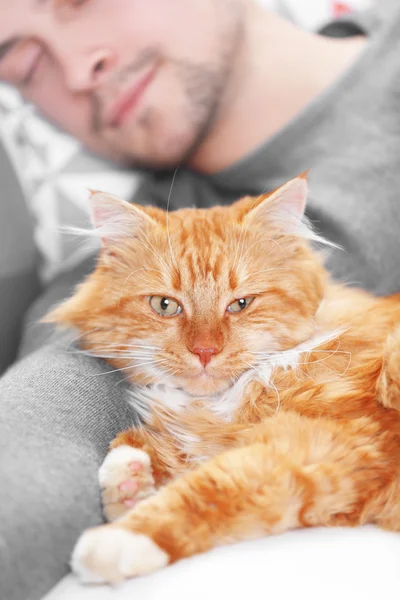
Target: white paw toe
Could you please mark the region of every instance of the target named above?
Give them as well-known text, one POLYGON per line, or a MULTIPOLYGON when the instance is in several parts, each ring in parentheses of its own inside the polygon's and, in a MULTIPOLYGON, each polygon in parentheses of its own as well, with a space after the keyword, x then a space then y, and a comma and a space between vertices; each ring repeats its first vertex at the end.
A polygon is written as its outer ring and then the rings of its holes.
POLYGON ((107 526, 87 531, 80 538, 73 552, 71 560, 71 568, 79 576, 82 581, 89 583, 98 583, 103 582, 118 583, 128 578, 149 573, 168 565, 168 555, 155 544, 151 539, 144 535, 132 533, 122 529, 112 528, 107 526))
POLYGON ((99 482, 102 489, 103 511, 107 521, 114 521, 122 516, 140 502, 155 493, 155 485, 152 470, 150 456, 144 451, 124 444, 110 451, 99 470, 99 482))
POLYGON ((143 450, 126 445, 123 445, 111 450, 106 457, 99 470, 98 477, 101 488, 112 485, 117 486, 131 476, 129 465, 133 462, 139 462, 147 472, 151 472, 151 461, 149 455, 143 450))

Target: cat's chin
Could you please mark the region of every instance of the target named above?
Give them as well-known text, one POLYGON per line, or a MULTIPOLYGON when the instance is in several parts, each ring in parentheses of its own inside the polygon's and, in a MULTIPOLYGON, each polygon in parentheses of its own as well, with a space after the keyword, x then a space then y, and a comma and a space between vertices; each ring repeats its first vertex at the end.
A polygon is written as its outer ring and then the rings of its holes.
POLYGON ((216 395, 224 392, 230 388, 232 384, 231 380, 227 378, 221 378, 211 377, 205 374, 200 376, 191 378, 183 378, 179 380, 179 387, 185 392, 191 396, 197 396, 199 397, 216 395))

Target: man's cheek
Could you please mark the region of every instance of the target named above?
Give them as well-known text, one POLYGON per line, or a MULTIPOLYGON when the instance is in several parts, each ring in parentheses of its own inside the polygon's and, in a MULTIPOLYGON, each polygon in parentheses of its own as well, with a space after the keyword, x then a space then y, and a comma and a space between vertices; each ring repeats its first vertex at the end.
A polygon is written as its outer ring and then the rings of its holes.
POLYGON ((40 93, 30 99, 39 109, 42 114, 65 131, 79 138, 85 137, 89 135, 90 127, 90 104, 88 99, 76 98, 56 87, 43 88, 40 93))

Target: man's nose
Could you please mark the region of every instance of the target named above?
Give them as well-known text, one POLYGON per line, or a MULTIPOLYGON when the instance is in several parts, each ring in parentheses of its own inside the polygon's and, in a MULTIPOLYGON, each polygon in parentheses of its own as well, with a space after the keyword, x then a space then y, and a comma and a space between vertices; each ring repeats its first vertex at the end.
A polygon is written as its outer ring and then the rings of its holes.
POLYGON ((116 62, 114 55, 111 50, 105 48, 96 50, 83 55, 76 53, 65 60, 66 78, 66 82, 69 89, 76 92, 85 91, 94 89, 100 85, 105 81, 109 79, 111 72, 116 62))

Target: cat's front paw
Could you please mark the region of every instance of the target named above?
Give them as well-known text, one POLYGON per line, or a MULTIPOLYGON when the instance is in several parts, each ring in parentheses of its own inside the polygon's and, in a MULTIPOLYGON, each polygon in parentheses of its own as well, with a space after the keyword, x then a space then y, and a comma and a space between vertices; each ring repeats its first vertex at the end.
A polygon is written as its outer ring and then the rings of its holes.
POLYGON ((168 555, 147 536, 130 532, 130 531, 110 525, 106 525, 86 531, 77 542, 71 558, 71 568, 84 583, 119 583, 126 579, 150 573, 167 565, 169 561, 168 555))
POLYGON ((122 516, 141 501, 155 493, 155 486, 151 466, 150 456, 143 450, 126 445, 122 445, 110 450, 99 470, 99 481, 102 491, 103 510, 105 517, 108 521, 113 521, 122 516))

